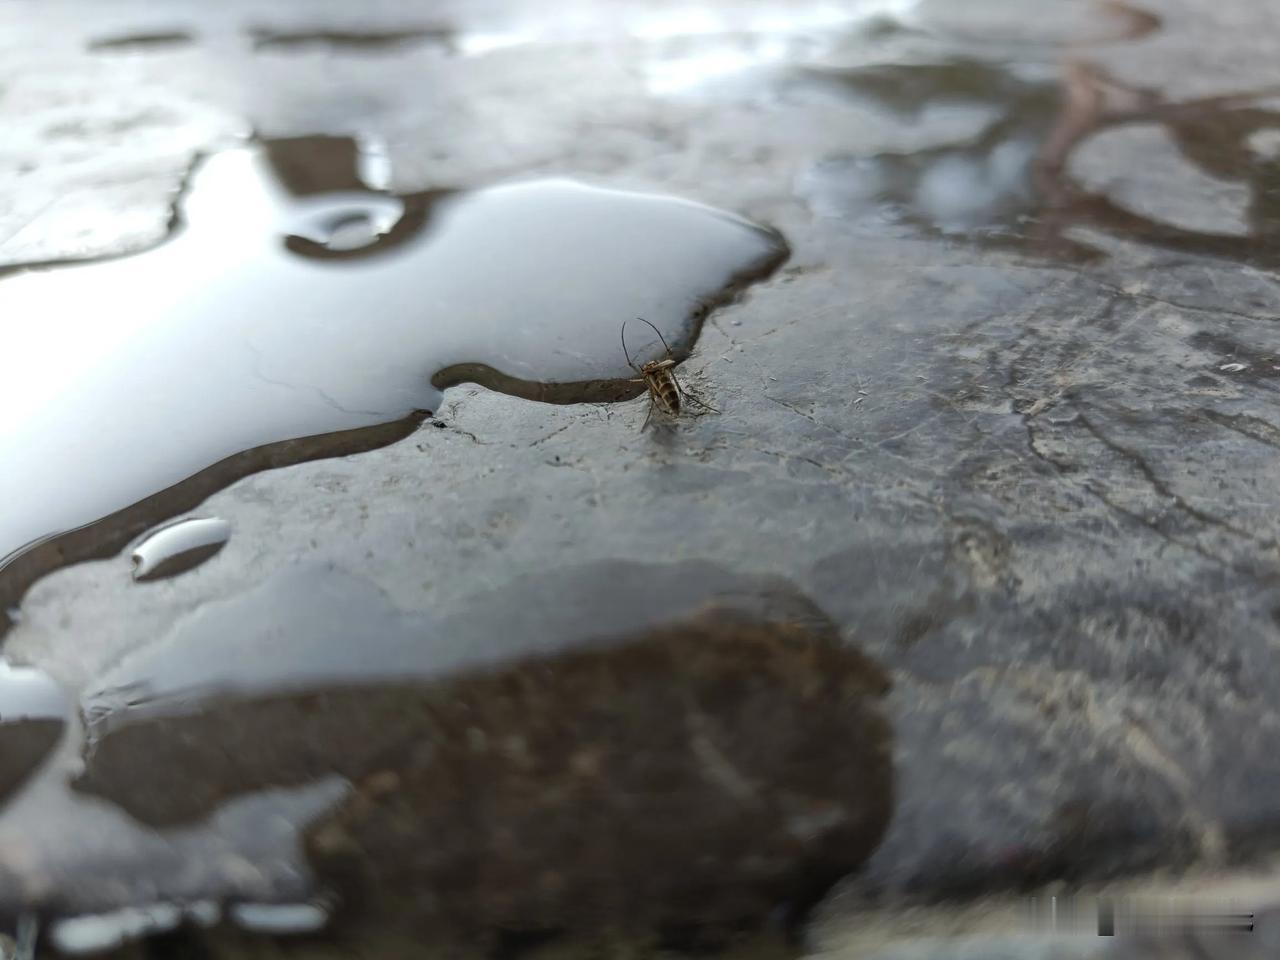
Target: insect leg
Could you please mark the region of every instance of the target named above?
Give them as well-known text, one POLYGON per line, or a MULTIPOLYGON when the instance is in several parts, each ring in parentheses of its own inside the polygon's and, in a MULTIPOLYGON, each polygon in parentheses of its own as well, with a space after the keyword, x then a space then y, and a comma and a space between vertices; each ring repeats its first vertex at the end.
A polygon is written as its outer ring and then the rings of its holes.
POLYGON ((654 395, 651 390, 649 393, 649 404, 645 419, 640 429, 642 433, 648 425, 656 404, 655 403, 654 395))
POLYGON ((680 384, 679 380, 676 380, 676 385, 681 396, 692 400, 705 409, 714 412, 719 413, 719 411, 680 384))

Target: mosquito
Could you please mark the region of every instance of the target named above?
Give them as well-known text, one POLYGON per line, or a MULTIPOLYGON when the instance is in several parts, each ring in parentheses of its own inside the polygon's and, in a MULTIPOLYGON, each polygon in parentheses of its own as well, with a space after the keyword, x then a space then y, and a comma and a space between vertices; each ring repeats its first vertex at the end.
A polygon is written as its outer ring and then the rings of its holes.
POLYGON ((650 327, 657 335, 667 354, 663 359, 649 361, 638 367, 631 359, 625 343, 626 320, 622 325, 621 334, 622 346, 627 363, 641 377, 630 382, 646 384, 650 401, 649 408, 641 430, 646 429, 655 408, 672 417, 678 417, 682 409, 682 400, 686 397, 708 410, 716 412, 714 408, 681 386, 674 373, 676 361, 669 346, 656 326, 643 318, 635 318, 650 327))

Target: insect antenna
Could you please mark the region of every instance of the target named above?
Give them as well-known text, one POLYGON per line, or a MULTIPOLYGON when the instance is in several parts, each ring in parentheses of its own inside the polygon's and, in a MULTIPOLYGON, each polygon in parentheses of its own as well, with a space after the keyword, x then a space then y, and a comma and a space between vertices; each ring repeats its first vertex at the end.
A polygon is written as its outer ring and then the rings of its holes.
POLYGON ((626 321, 624 321, 621 328, 620 335, 622 347, 626 359, 629 366, 634 370, 639 371, 635 364, 631 360, 628 353, 625 341, 625 333, 626 321))
POLYGON ((682 397, 692 400, 700 406, 709 411, 717 413, 721 412, 683 386, 678 385, 678 389, 682 397))
POLYGON ((643 318, 635 318, 638 320, 645 323, 654 330, 663 346, 669 356, 672 356, 672 352, 661 332, 656 326, 649 321, 643 318))

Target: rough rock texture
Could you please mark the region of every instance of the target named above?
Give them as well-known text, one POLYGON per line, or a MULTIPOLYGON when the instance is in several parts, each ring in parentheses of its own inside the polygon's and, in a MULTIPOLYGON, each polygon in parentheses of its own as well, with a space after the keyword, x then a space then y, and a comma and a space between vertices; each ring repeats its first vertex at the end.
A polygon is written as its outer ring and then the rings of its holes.
MULTIPOLYGON (((788 267, 711 317, 681 374, 720 411, 640 433, 641 403, 560 407, 452 387, 435 423, 386 449, 254 475, 211 497, 201 509, 233 523, 231 543, 207 565, 161 585, 132 585, 127 556, 59 571, 27 593, 5 655, 39 664, 76 690, 204 604, 239 595, 298 557, 326 561, 373 581, 403 609, 457 615, 475 594, 537 571, 629 559, 653 566, 690 558, 791 581, 894 677, 886 706, 894 737, 895 811, 883 842, 848 886, 849 897, 926 898, 1169 866, 1246 861, 1279 839, 1280 515, 1280 280, 1276 273, 1276 162, 1255 147, 1280 121, 1273 101, 1276 11, 1264 3, 1151 0, 1160 27, 1103 45, 1037 41, 1010 5, 1017 31, 969 36, 920 18, 839 27, 810 20, 779 36, 753 3, 712 31, 680 35, 588 17, 500 46, 531 20, 519 7, 442 8, 457 24, 453 55, 430 43, 342 57, 253 47, 235 5, 158 22, 125 6, 46 25, 78 7, 51 5, 3 31, 0 113, 9 131, 0 161, 14 185, 0 199, 0 255, 12 262, 109 252, 163 238, 170 194, 193 152, 249 125, 271 135, 351 132, 386 141, 396 190, 461 187, 515 174, 554 172, 692 196, 777 226, 795 251, 788 267), (89 54, 90 39, 171 28, 189 22, 193 44, 89 54), (906 104, 824 76, 870 66, 892 77, 906 104), (889 164, 884 187, 824 194, 830 181, 889 164), (948 88, 976 58, 988 79, 955 93, 948 88), (938 200, 971 197, 977 184, 995 212, 938 200), (1010 162, 1025 141, 1035 164, 1010 162)), ((18 859, 0 842, 0 876, 30 877, 77 860, 51 827, 18 859)), ((30 835, 31 804, 0 815, 0 841, 30 835)), ((262 894, 277 876, 259 862, 235 881, 262 894)), ((406 29, 396 5, 377 5, 368 19, 406 29)), ((42 887, 17 879, 0 891, 20 900, 42 887)), ((302 22, 333 20, 337 7, 311 6, 302 22)), ((156 875, 157 897, 177 880, 173 869, 156 875)))

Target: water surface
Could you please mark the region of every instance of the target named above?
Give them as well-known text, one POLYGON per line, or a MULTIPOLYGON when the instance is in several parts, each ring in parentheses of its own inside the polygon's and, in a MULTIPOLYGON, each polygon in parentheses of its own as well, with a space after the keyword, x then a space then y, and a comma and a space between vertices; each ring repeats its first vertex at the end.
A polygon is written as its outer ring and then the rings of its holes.
MULTIPOLYGON (((0 382, 0 490, 0 558, 36 544, 44 551, 11 577, 22 582, 69 559, 109 549, 134 534, 254 469, 376 446, 411 432, 421 411, 435 411, 448 384, 470 379, 525 397, 561 402, 635 394, 617 336, 624 320, 641 315, 659 327, 680 356, 688 351, 703 313, 748 279, 768 272, 785 254, 780 237, 735 216, 675 198, 602 189, 564 180, 517 183, 469 193, 390 194, 364 185, 355 143, 345 139, 309 138, 252 145, 215 154, 197 165, 177 206, 173 239, 143 254, 23 272, 0 281, 6 364, 0 382), (71 541, 55 538, 143 502, 110 530, 79 531, 71 541)), ((640 361, 659 354, 642 342, 640 361)))
POLYGON ((797 191, 817 215, 871 235, 924 235, 958 238, 1059 259, 1101 260, 1108 245, 1093 238, 1102 234, 1180 253, 1228 257, 1271 269, 1277 262, 1276 161, 1258 146, 1280 125, 1273 84, 1204 98, 1178 98, 1116 75, 1107 63, 1122 62, 1124 47, 1158 33, 1164 25, 1158 16, 1122 3, 1049 4, 1044 17, 1027 18, 1005 0, 975 4, 920 3, 904 18, 887 21, 875 36, 861 35, 813 62, 790 71, 783 88, 831 95, 934 137, 920 150, 853 143, 808 162, 796 180, 797 191))

